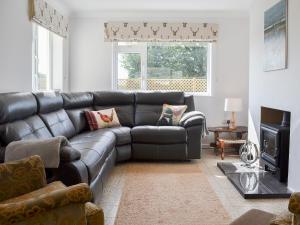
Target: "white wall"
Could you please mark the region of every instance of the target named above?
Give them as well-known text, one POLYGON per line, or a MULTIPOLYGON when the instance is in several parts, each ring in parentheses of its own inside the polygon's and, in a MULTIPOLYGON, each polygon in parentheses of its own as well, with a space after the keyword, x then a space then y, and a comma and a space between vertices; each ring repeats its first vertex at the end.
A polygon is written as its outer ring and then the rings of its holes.
POLYGON ((31 23, 28 18, 28 10, 27 1, 23 0, 1 0, 0 3, 0 92, 19 91, 31 91, 32 87, 32 78, 31 74, 32 62, 32 28, 31 23))
POLYGON ((290 149, 289 179, 288 186, 295 191, 300 191, 300 181, 299 177, 300 165, 299 136, 300 138, 300 107, 299 103, 300 95, 299 87, 300 83, 300 78, 299 74, 300 68, 299 60, 300 56, 300 44, 299 40, 300 34, 300 25, 299 27, 300 16, 299 12, 300 6, 300 0, 289 0, 289 54, 288 52, 289 61, 287 70, 283 70, 271 72, 263 72, 264 26, 264 11, 276 3, 276 0, 255 0, 251 11, 250 20, 250 70, 249 93, 249 118, 250 136, 252 140, 257 142, 259 138, 260 112, 260 107, 263 106, 291 111, 291 126, 290 149))
POLYGON ((218 23, 220 27, 219 40, 214 51, 213 62, 213 74, 212 91, 213 95, 210 97, 195 97, 196 104, 196 108, 207 115, 208 125, 221 125, 226 116, 223 110, 225 97, 242 97, 244 100, 245 111, 238 115, 239 124, 247 125, 248 88, 249 60, 249 22, 247 13, 235 13, 209 12, 205 13, 197 12, 162 12, 117 12, 89 13, 89 15, 78 15, 71 19, 70 58, 70 91, 100 90, 110 90, 112 86, 112 44, 108 42, 104 42, 104 32, 103 23, 109 21, 171 21, 210 22, 214 22, 218 23))
MULTIPOLYGON (((29 19, 28 12, 28 0, 1 0, 0 3, 0 92, 28 91, 32 91, 32 24, 29 19)), ((65 15, 68 16, 69 12, 66 7, 56 0, 49 0, 49 3, 65 15)), ((68 90, 68 70, 64 69, 64 89, 68 90)), ((65 43, 65 53, 68 53, 68 41, 66 38, 65 43)), ((64 55, 65 64, 68 64, 68 54, 64 55)))

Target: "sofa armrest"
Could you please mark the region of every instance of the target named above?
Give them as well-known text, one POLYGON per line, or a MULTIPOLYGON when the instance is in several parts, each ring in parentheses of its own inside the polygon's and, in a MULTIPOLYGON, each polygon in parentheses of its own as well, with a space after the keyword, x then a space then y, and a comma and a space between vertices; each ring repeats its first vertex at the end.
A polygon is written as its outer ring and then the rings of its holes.
POLYGON ((61 148, 60 155, 60 161, 63 162, 70 162, 78 160, 81 158, 81 155, 79 151, 75 149, 70 146, 66 145, 68 146, 64 146, 61 148))
POLYGON ((49 193, 44 194, 36 198, 29 199, 23 200, 17 202, 4 204, 0 204, 0 224, 10 224, 19 222, 35 216, 48 211, 54 209, 65 206, 78 203, 79 204, 83 204, 90 201, 92 197, 91 192, 87 184, 80 184, 62 189, 56 190, 49 193))
POLYGON ((185 128, 191 127, 194 126, 200 126, 204 124, 205 122, 205 118, 203 114, 203 113, 197 111, 193 111, 191 112, 185 113, 182 117, 179 123, 179 125, 185 128))

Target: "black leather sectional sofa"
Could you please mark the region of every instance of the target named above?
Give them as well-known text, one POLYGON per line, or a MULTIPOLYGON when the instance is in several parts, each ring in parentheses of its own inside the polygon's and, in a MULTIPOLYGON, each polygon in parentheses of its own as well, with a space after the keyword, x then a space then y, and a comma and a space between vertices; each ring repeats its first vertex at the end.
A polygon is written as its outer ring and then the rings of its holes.
POLYGON ((94 194, 94 202, 98 200, 101 195, 104 181, 108 173, 116 162, 131 160, 182 160, 199 159, 201 155, 201 138, 203 130, 204 120, 202 114, 194 111, 194 102, 192 96, 186 96, 181 92, 139 92, 135 93, 117 92, 105 92, 63 93, 46 92, 42 93, 8 93, 0 94, 0 132, 1 160, 3 161, 5 153, 5 147, 11 142, 19 140, 38 139, 43 139, 55 136, 66 136, 70 142, 72 147, 62 151, 60 165, 58 169, 47 171, 49 179, 58 179, 69 185, 84 182, 89 184, 94 194), (90 131, 84 114, 84 110, 98 110, 112 107, 116 109, 122 127, 110 128, 90 131), (187 104, 188 108, 181 121, 179 126, 156 126, 164 103, 175 105, 187 104))

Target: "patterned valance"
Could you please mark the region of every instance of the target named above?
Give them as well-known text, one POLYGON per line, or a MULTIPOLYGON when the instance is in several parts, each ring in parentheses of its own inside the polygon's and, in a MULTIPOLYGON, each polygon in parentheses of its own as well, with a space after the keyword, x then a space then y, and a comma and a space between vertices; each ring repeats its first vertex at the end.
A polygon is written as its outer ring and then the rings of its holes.
POLYGON ((218 33, 218 24, 202 23, 189 23, 185 22, 181 23, 174 23, 160 22, 162 23, 153 22, 149 23, 145 22, 109 22, 104 24, 105 32, 105 41, 187 41, 191 42, 196 41, 201 41, 212 42, 217 41, 218 33))
POLYGON ((46 1, 42 0, 29 0, 29 13, 30 19, 53 32, 65 38, 68 34, 68 22, 66 17, 62 15, 55 9, 49 5, 46 1))

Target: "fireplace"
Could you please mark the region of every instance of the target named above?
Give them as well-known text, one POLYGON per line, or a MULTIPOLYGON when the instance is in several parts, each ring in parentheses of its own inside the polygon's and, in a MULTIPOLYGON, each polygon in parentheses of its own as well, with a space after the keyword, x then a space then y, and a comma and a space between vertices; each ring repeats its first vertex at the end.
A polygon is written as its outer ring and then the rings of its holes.
POLYGON ((220 169, 239 192, 245 199, 264 198, 290 198, 291 192, 287 186, 289 153, 290 125, 290 121, 291 113, 285 111, 262 107, 261 110, 260 149, 261 153, 260 162, 260 166, 248 167, 243 163, 239 162, 218 162, 217 165, 220 169))
POLYGON ((287 182, 288 174, 289 149, 290 129, 290 112, 289 112, 262 107, 262 121, 260 131, 260 147, 261 153, 260 166, 266 171, 271 172, 279 181, 284 183, 287 182))

